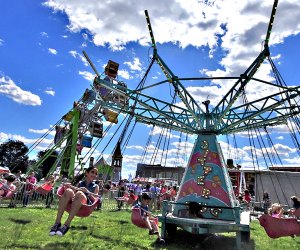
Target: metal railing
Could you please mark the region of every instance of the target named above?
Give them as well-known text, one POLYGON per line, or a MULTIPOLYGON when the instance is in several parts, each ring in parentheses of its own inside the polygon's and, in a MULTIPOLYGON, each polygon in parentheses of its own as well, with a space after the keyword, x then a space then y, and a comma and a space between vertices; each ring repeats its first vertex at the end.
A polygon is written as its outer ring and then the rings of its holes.
MULTIPOLYGON (((11 207, 11 208, 15 207, 19 208, 19 207, 42 208, 40 207, 49 208, 58 208, 58 197, 56 193, 56 189, 51 191, 46 194, 41 194, 32 190, 33 191, 26 191, 25 186, 18 188, 18 190, 12 197, 8 199, 4 198, 0 198, 0 207, 11 207)), ((125 202, 120 203, 116 199, 118 196, 118 190, 111 190, 104 193, 101 198, 102 202, 97 209, 100 209, 104 211, 108 211, 120 209, 130 209, 132 206, 132 204, 128 204, 125 202)), ((153 197, 150 206, 150 211, 154 212, 160 209, 160 201, 159 197, 153 197)), ((139 198, 137 202, 141 199, 139 198)))

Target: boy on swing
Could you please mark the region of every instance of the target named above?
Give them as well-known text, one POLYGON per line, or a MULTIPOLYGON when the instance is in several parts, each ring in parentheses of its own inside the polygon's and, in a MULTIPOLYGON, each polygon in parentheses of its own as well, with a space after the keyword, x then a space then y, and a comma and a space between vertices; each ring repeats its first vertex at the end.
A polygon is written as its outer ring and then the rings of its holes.
POLYGON ((157 241, 159 242, 163 241, 162 240, 160 236, 157 222, 158 221, 151 217, 150 216, 149 207, 151 200, 151 198, 147 193, 143 193, 141 199, 141 203, 135 205, 134 208, 139 208, 140 210, 140 214, 142 218, 145 222, 149 231, 149 235, 157 235, 158 237, 157 241))

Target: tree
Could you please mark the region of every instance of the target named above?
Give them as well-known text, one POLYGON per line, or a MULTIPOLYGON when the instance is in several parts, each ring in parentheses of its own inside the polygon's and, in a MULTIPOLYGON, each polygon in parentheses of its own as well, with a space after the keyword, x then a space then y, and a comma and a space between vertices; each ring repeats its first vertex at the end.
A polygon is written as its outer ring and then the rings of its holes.
POLYGON ((46 177, 54 164, 58 156, 58 153, 55 151, 54 151, 45 159, 43 159, 45 155, 49 152, 49 150, 46 150, 38 152, 38 161, 44 160, 43 161, 40 167, 42 174, 43 179, 45 177, 46 177))
POLYGON ((17 140, 16 141, 12 140, 8 140, 7 142, 0 144, 0 166, 9 168, 11 172, 16 172, 17 170, 21 170, 22 172, 26 172, 28 165, 28 158, 27 154, 29 150, 27 146, 22 142, 17 140))

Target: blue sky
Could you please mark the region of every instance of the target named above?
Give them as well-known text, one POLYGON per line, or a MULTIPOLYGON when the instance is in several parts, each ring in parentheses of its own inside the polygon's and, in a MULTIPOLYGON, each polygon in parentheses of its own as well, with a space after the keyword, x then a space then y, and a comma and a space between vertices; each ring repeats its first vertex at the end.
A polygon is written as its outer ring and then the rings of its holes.
MULTIPOLYGON (((10 139, 23 141, 29 146, 62 117, 82 95, 92 82, 94 73, 83 57, 82 50, 86 51, 100 73, 109 59, 120 63, 119 79, 125 81, 130 89, 135 89, 149 64, 150 46, 150 39, 143 10, 148 9, 159 53, 171 70, 180 77, 222 76, 238 76, 243 73, 260 52, 267 28, 273 3, 267 0, 190 1, 178 0, 129 1, 121 0, 111 1, 105 0, 75 1, 51 0, 45 1, 23 0, 13 0, 0 2, 0 114, 1 118, 0 133, 0 144, 10 139)), ((271 56, 288 86, 299 86, 298 68, 300 53, 299 45, 300 39, 300 1, 286 0, 279 3, 270 40, 271 56)), ((124 154, 123 177, 133 174, 142 154, 150 132, 150 127, 138 124, 124 154)), ((217 104, 230 87, 233 82, 205 82, 201 83, 189 82, 185 86, 199 104, 208 97, 213 105, 217 104)), ((299 161, 295 147, 285 138, 290 137, 283 128, 272 128, 274 141, 285 165, 296 165, 299 161)), ((177 156, 181 159, 179 165, 184 165, 195 138, 190 136, 185 144, 185 135, 180 139, 179 132, 172 132, 167 165, 174 166, 177 156), (181 140, 181 148, 187 148, 187 152, 176 149, 181 140)), ((225 158, 237 157, 237 161, 249 167, 251 162, 247 140, 241 135, 237 135, 239 156, 233 156, 233 150, 227 146, 224 137, 220 138, 225 158)), ((165 78, 162 73, 156 65, 148 78, 150 84, 165 78)), ((257 75, 263 79, 272 80, 268 66, 263 65, 257 75)), ((53 138, 53 133, 30 155, 33 159, 35 153, 46 148, 53 138)), ((165 92, 156 87, 147 93, 159 99, 164 99, 165 92)), ((269 90, 265 88, 260 92, 250 86, 248 98, 256 96, 269 90)), ((158 135, 161 131, 157 129, 153 138, 153 149, 158 135)), ((107 158, 112 150, 113 145, 104 153, 107 158)), ((95 152, 95 158, 102 151, 100 147, 95 152)))

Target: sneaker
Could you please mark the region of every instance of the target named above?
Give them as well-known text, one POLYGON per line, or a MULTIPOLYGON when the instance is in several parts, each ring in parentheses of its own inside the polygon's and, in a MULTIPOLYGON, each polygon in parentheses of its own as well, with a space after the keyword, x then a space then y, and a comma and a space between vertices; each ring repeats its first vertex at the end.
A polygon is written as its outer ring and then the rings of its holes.
POLYGON ((67 232, 69 229, 69 227, 65 225, 64 225, 58 229, 56 233, 56 235, 60 236, 64 236, 67 232))
POLYGON ((159 233, 156 231, 153 230, 155 229, 151 229, 150 231, 149 229, 149 235, 157 235, 159 233))
POLYGON ((165 240, 161 238, 158 238, 156 241, 157 244, 165 244, 165 240))
POLYGON ((61 224, 62 223, 55 223, 51 228, 49 234, 51 236, 55 235, 59 228, 60 228, 61 224))

